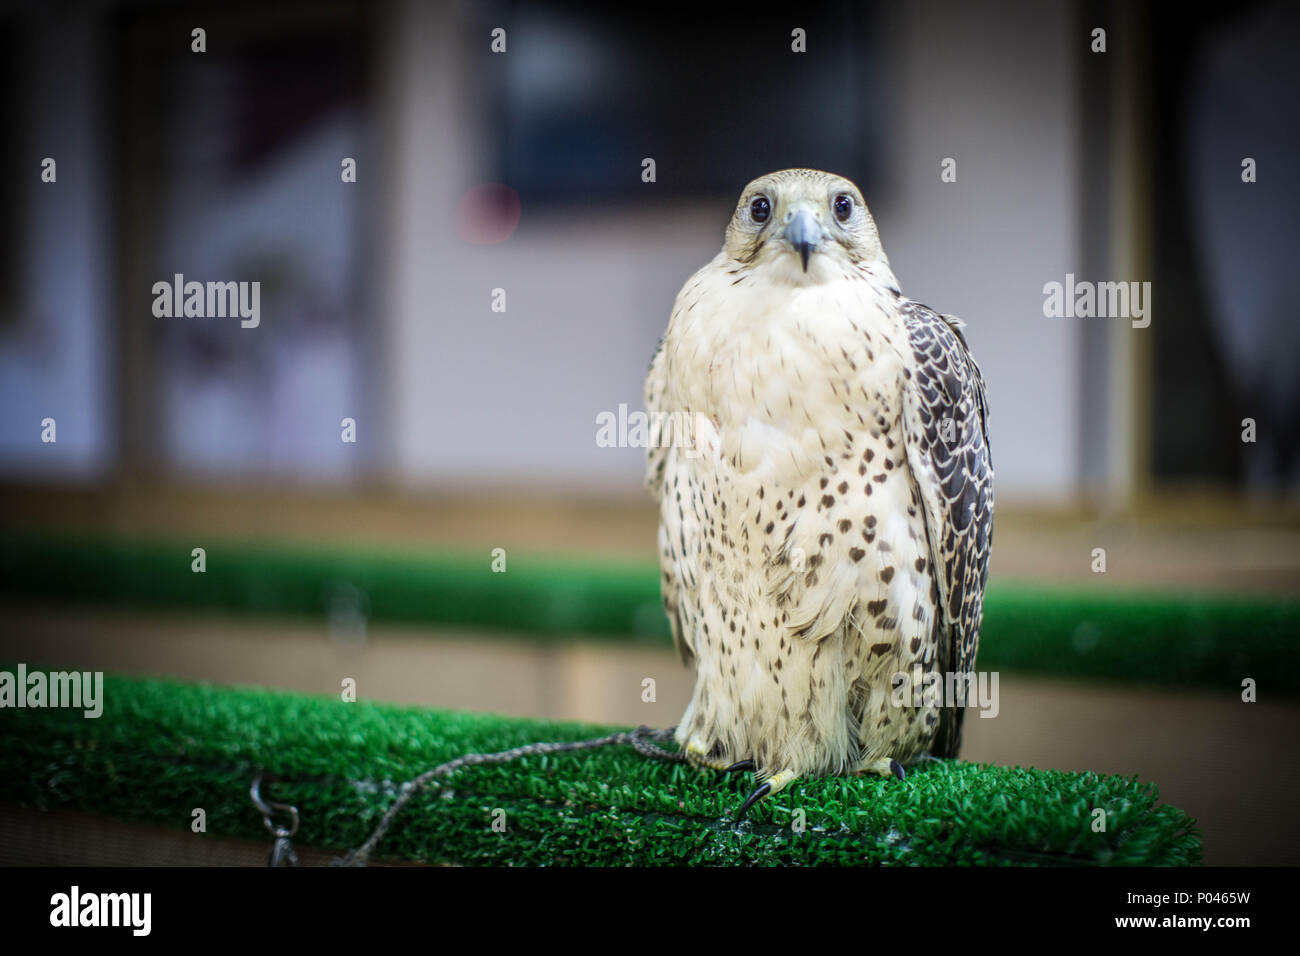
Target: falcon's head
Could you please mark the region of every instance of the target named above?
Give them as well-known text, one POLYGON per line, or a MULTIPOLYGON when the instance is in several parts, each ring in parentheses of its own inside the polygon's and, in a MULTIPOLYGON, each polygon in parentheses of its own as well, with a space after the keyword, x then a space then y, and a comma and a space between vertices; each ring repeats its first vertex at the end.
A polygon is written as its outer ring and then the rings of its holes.
POLYGON ((761 176, 745 187, 727 231, 724 249, 729 258, 749 267, 766 266, 793 283, 822 282, 843 274, 847 267, 877 262, 887 264, 876 227, 858 188, 846 178, 819 170, 787 169, 761 176))

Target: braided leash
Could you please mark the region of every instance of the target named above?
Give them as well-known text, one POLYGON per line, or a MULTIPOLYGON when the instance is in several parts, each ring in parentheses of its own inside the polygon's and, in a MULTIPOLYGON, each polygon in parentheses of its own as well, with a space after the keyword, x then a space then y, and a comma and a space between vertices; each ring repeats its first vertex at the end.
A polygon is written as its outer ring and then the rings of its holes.
POLYGON ((369 838, 363 845, 335 863, 344 866, 364 866, 396 817, 413 798, 436 778, 450 776, 464 767, 506 763, 529 756, 594 749, 617 745, 630 745, 643 756, 675 763, 687 762, 684 752, 665 750, 655 742, 671 741, 675 728, 655 729, 642 726, 634 730, 581 741, 535 743, 489 754, 473 753, 464 755, 427 771, 402 785, 398 796, 386 812, 369 838))

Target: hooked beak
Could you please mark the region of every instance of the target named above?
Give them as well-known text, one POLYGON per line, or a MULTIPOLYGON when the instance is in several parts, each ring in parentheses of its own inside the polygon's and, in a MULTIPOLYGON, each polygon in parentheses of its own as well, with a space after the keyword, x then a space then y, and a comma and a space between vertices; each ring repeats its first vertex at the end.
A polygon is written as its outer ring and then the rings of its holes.
POLYGON ((782 236, 792 249, 800 255, 803 270, 806 274, 811 254, 817 250, 823 238, 823 228, 813 213, 807 209, 797 209, 791 215, 782 232, 782 236))

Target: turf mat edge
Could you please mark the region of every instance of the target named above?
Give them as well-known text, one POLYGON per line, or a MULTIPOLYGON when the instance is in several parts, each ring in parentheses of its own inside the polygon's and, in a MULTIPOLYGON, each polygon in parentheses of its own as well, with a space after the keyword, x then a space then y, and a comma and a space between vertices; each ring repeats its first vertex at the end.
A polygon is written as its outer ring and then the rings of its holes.
MULTIPOLYGON (((377 859, 473 865, 922 865, 933 864, 1186 865, 1200 862, 1201 848, 1193 819, 1161 802, 1155 785, 1121 777, 954 762, 915 767, 906 781, 837 778, 801 781, 753 809, 750 822, 737 826, 728 820, 752 783, 750 774, 727 777, 648 759, 625 747, 522 759, 517 763, 469 768, 413 801, 395 823, 377 852, 377 859), (1105 809, 1106 829, 1094 831, 1094 808, 1105 809), (498 811, 504 811, 505 831, 493 830, 498 811)), ((341 853, 362 844, 405 780, 465 752, 490 752, 540 740, 579 740, 617 728, 336 700, 274 691, 110 676, 104 680, 104 715, 88 720, 78 711, 0 709, 0 799, 42 809, 76 809, 124 820, 151 821, 188 831, 194 808, 205 809, 209 834, 269 839, 247 796, 258 767, 269 774, 263 796, 298 806, 302 820, 298 843, 341 853)))

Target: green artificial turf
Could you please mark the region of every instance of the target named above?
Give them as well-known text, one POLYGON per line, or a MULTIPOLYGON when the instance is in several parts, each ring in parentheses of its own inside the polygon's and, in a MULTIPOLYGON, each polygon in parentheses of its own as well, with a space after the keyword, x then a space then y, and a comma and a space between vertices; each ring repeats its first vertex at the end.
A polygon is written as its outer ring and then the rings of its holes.
MULTIPOLYGON (((393 825, 375 858, 481 865, 838 864, 943 864, 1184 865, 1199 862, 1201 852, 1193 821, 1177 808, 1160 804, 1154 785, 1120 777, 948 762, 915 769, 904 782, 880 778, 803 780, 755 807, 744 825, 729 820, 753 782, 752 774, 724 775, 646 758, 626 746, 524 759, 512 764, 470 768, 415 799, 393 825), (1106 809, 1106 832, 1093 832, 1094 808, 1106 809), (495 810, 504 810, 505 832, 492 829, 495 810)), ((188 832, 194 807, 206 810, 208 834, 270 840, 247 794, 259 766, 269 774, 263 797, 295 804, 302 814, 297 843, 342 853, 363 843, 402 784, 423 771, 467 752, 495 751, 542 740, 575 740, 600 735, 611 728, 359 703, 266 691, 111 677, 105 679, 103 716, 93 720, 71 710, 0 709, 0 799, 43 809, 76 809, 121 819, 150 821, 188 832)))
MULTIPOLYGON (((492 573, 489 556, 428 556, 228 544, 217 541, 163 541, 115 537, 8 536, 0 539, 0 595, 142 607, 242 612, 320 618, 334 612, 363 615, 371 621, 481 628, 539 639, 582 636, 667 647, 668 626, 660 604, 657 570, 651 563, 561 563, 541 555, 510 555, 507 573, 492 573), (191 548, 206 548, 206 573, 191 572, 191 548)), ((1259 680, 1261 692, 1300 694, 1300 601, 1193 594, 1139 594, 1093 590, 1085 592, 994 583, 989 586, 978 666, 983 670, 1005 670, 1176 687, 1209 687, 1237 696, 1244 676, 1259 680)))

